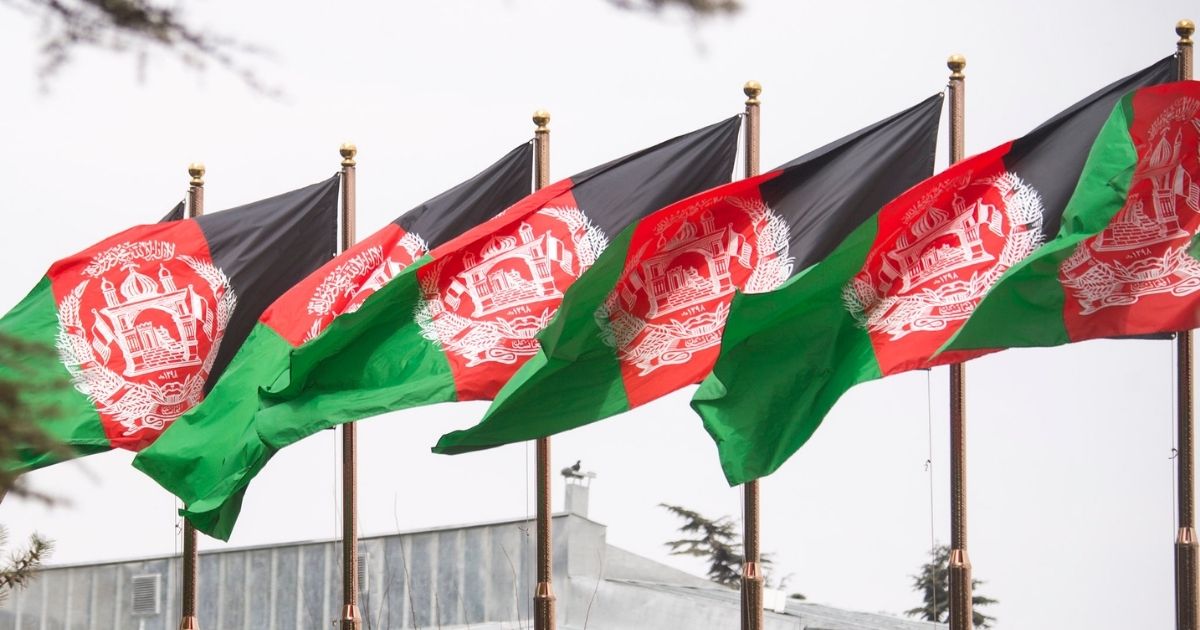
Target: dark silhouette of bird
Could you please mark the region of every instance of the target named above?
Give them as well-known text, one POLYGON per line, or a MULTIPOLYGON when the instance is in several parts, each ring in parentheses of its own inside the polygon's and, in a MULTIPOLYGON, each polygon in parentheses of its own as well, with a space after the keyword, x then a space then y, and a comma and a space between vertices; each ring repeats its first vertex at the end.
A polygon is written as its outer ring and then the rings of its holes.
POLYGON ((561 471, 562 476, 569 478, 583 478, 584 476, 581 472, 581 460, 577 460, 574 465, 564 468, 561 471))

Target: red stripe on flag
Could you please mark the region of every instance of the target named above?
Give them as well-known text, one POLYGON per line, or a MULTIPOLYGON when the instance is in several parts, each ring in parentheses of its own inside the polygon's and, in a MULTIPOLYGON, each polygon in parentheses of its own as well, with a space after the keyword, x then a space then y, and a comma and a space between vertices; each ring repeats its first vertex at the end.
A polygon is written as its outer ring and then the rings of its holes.
POLYGON ((1200 328, 1200 261, 1190 249, 1200 226, 1200 83, 1170 85, 1140 90, 1133 96, 1133 118, 1128 131, 1138 153, 1138 161, 1124 205, 1103 232, 1082 242, 1061 266, 1059 278, 1065 289, 1064 319, 1070 340, 1146 334, 1200 328))
POLYGON ((203 399, 204 385, 235 301, 227 276, 213 265, 207 242, 195 221, 190 220, 134 227, 54 264, 49 272, 59 316, 59 352, 77 388, 93 400, 111 446, 135 451, 145 447, 174 419, 203 399))
MULTIPOLYGON (((773 288, 791 275, 790 260, 777 260, 780 251, 763 251, 759 236, 767 229, 773 212, 762 200, 758 185, 780 174, 775 172, 739 181, 697 195, 656 212, 639 222, 630 241, 624 271, 603 307, 609 329, 609 340, 615 347, 630 408, 638 406, 704 379, 716 361, 730 303, 736 290, 764 291, 773 288), (747 289, 747 283, 775 263, 773 281, 747 289)), ((787 222, 774 226, 782 230, 783 255, 786 259, 787 222)))
POLYGON ((591 246, 588 239, 595 236, 572 194, 568 180, 548 187, 509 208, 501 215, 436 250, 433 260, 417 272, 422 294, 414 316, 426 338, 440 345, 452 370, 458 400, 491 399, 524 362, 538 351, 536 336, 556 313, 565 291, 590 263, 590 256, 583 249, 591 246))
POLYGON ((1013 232, 1003 191, 995 184, 1006 172, 1004 158, 1013 143, 1006 144, 956 164, 936 176, 910 189, 879 212, 877 236, 860 272, 848 284, 844 293, 847 306, 869 334, 880 369, 884 375, 960 361, 983 353, 943 354, 933 361, 929 359, 962 326, 986 292, 1011 263, 1001 264, 1013 232))
POLYGON ((363 240, 317 270, 285 293, 266 309, 259 320, 269 326, 293 346, 299 346, 317 336, 339 315, 356 310, 371 295, 397 274, 426 253, 424 245, 415 237, 404 238, 408 234, 396 224, 390 224, 363 240))

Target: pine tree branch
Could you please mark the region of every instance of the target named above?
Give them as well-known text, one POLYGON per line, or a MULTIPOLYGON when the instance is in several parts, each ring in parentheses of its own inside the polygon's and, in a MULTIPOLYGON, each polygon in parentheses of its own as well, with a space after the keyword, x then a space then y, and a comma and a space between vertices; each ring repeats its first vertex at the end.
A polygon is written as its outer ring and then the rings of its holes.
POLYGON ((65 381, 44 378, 37 367, 57 360, 57 356, 52 348, 0 335, 0 500, 4 493, 48 503, 55 502, 51 497, 30 489, 18 478, 21 472, 19 465, 22 453, 47 453, 64 459, 70 457, 71 450, 54 440, 39 427, 38 421, 56 417, 60 412, 56 405, 40 401, 51 399, 55 393, 68 386, 65 381))
POLYGON ((743 4, 741 0, 608 0, 610 4, 622 9, 646 11, 657 13, 669 8, 677 8, 685 10, 698 18, 715 16, 722 14, 732 15, 742 10, 743 4))
POLYGON ((213 64, 234 75, 255 92, 270 97, 279 97, 282 93, 278 87, 270 85, 241 60, 248 56, 265 56, 265 51, 230 38, 197 28, 186 22, 179 11, 162 5, 155 0, 0 0, 0 2, 28 15, 42 17, 43 36, 39 74, 43 89, 47 89, 50 81, 71 61, 77 49, 94 48, 116 53, 132 53, 136 56, 140 75, 144 75, 146 62, 151 51, 166 52, 198 72, 213 64))
MULTIPOLYGON (((5 564, 0 567, 0 601, 4 600, 13 589, 23 586, 31 579, 52 551, 53 543, 34 533, 30 539, 29 546, 23 550, 13 552, 5 564)), ((0 525, 0 547, 6 546, 7 538, 7 531, 0 525)))

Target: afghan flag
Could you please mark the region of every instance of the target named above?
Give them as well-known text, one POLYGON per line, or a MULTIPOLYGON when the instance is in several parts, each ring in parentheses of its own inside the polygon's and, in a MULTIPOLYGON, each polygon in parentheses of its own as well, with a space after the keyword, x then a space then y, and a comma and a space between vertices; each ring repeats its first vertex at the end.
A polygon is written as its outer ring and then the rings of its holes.
MULTIPOLYGON (((218 378, 264 308, 281 293, 333 256, 336 246, 338 177, 242 207, 185 220, 169 213, 162 223, 133 227, 53 264, 32 292, 0 320, 0 335, 33 345, 57 348, 57 356, 31 356, 21 373, 38 375, 27 393, 31 407, 54 410, 39 426, 80 456, 118 448, 138 451, 153 442, 175 419, 202 400, 209 386, 218 378)), ((62 460, 57 454, 18 449, 18 460, 3 464, 16 469, 36 468, 62 460)), ((16 366, 0 366, 0 372, 14 371, 16 366)))
POLYGON ((981 299, 1003 273, 1033 253, 1057 228, 1091 147, 1108 114, 1128 90, 1169 81, 1175 74, 1174 58, 1167 58, 1086 98, 1023 137, 956 164, 905 192, 850 235, 830 256, 770 294, 739 294, 733 301, 718 362, 691 401, 718 446, 720 460, 729 483, 738 484, 770 474, 807 441, 838 398, 855 384, 901 372, 966 360, 982 352, 936 352, 963 325, 981 299))
POLYGON ((134 465, 184 501, 192 521, 200 530, 227 539, 240 505, 240 487, 270 458, 254 427, 254 415, 259 409, 258 390, 269 386, 288 370, 290 352, 315 340, 336 317, 357 311, 369 297, 417 261, 424 260, 429 250, 488 220, 530 193, 533 173, 531 143, 523 143, 478 174, 401 215, 398 219, 362 240, 295 285, 264 311, 227 371, 201 406, 182 416, 164 436, 134 459, 134 465), (238 498, 227 506, 230 516, 222 520, 220 511, 205 511, 201 500, 219 487, 238 498))
POLYGON ((734 291, 760 292, 774 290, 796 271, 805 269, 828 254, 836 244, 898 194, 932 174, 943 97, 937 96, 761 175, 711 189, 661 209, 625 230, 567 295, 555 321, 539 338, 541 349, 502 390, 478 426, 442 436, 434 452, 458 453, 543 437, 620 413, 702 380, 714 364, 734 291))
POLYGON ((1055 239, 1007 271, 948 345, 951 349, 1051 346, 1104 337, 1144 335, 1197 328, 1200 319, 1200 83, 1187 81, 1141 89, 1122 98, 1092 148, 1079 185, 1066 208, 1063 224, 1055 239))
POLYGON ((184 513, 200 531, 226 540, 233 527, 246 486, 276 451, 320 430, 355 419, 426 404, 490 398, 537 349, 536 335, 552 319, 567 288, 595 262, 613 235, 655 209, 728 180, 732 173, 740 124, 739 115, 554 183, 515 203, 490 220, 436 248, 363 301, 357 311, 336 317, 316 338, 290 350, 276 344, 289 368, 271 383, 250 405, 241 401, 245 387, 219 398, 215 394, 193 414, 220 429, 195 434, 197 441, 163 443, 140 455, 134 464, 160 481, 187 504, 184 513), (188 451, 209 436, 223 441, 236 438, 239 450, 220 449, 200 463, 188 451))

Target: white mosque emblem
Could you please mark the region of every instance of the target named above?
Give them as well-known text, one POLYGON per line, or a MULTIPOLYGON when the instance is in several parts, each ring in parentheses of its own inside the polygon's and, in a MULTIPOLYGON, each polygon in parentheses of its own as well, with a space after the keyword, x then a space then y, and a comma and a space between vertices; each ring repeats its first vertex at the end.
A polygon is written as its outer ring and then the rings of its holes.
POLYGON ((762 202, 731 197, 722 199, 702 199, 689 211, 669 218, 669 225, 659 226, 672 234, 650 257, 633 256, 637 263, 610 294, 595 316, 605 342, 617 349, 620 362, 635 366, 642 377, 666 365, 687 363, 697 352, 719 345, 728 310, 728 298, 739 288, 733 279, 736 267, 750 274, 741 288, 748 292, 762 292, 774 289, 791 274, 793 260, 789 255, 789 235, 787 221, 762 202), (717 204, 726 204, 745 214, 754 233, 747 235, 736 231, 731 220, 718 222, 711 208, 717 204), (638 301, 645 301, 644 313, 637 310, 638 301))
POLYGON ((447 351, 463 358, 468 368, 488 363, 513 364, 521 358, 535 354, 538 348, 535 337, 549 322, 556 312, 566 286, 593 264, 608 243, 606 235, 579 208, 553 207, 540 210, 519 226, 515 235, 494 236, 476 250, 461 254, 463 270, 451 277, 443 278, 442 273, 448 259, 433 262, 421 281, 422 299, 414 310, 414 316, 425 338, 447 351))
POLYGON ((843 304, 863 328, 873 333, 886 333, 893 341, 913 333, 944 330, 950 323, 968 318, 982 297, 1007 269, 1032 253, 1043 241, 1042 227, 1044 208, 1040 193, 1014 173, 1009 172, 976 180, 968 176, 937 189, 912 208, 909 214, 919 216, 882 255, 878 273, 870 273, 865 267, 842 289, 843 304), (933 205, 948 192, 954 192, 949 210, 933 205), (988 249, 987 240, 1004 242, 998 253, 988 249))
POLYGON ((304 341, 310 341, 319 335, 335 316, 357 311, 368 297, 383 287, 402 271, 427 252, 427 244, 420 235, 410 232, 402 236, 391 251, 385 254, 383 246, 377 245, 364 249, 335 267, 314 290, 307 306, 308 314, 316 316, 305 334, 304 341))
POLYGON ((213 365, 223 335, 237 302, 227 276, 209 261, 175 253, 174 244, 161 241, 122 243, 96 255, 83 272, 86 277, 58 303, 59 333, 56 347, 77 389, 93 401, 101 415, 122 425, 126 436, 147 429, 160 430, 202 398, 205 381, 213 365), (90 316, 90 327, 82 322, 84 308, 90 316), (99 296, 88 293, 90 287, 99 287, 99 296), (184 271, 187 279, 182 282, 175 276, 184 271), (140 270, 144 268, 155 269, 152 276, 140 270), (112 275, 118 275, 119 284, 114 283, 112 275))
POLYGON ((1150 129, 1151 150, 1146 160, 1146 167, 1135 174, 1125 206, 1100 234, 1080 244, 1060 268, 1062 283, 1069 289, 1084 317, 1108 307, 1133 305, 1144 297, 1156 294, 1184 296, 1200 290, 1200 262, 1188 251, 1193 237, 1181 222, 1180 213, 1200 214, 1200 185, 1197 181, 1196 147, 1186 147, 1184 130, 1189 126, 1200 136, 1200 100, 1182 97, 1162 112, 1150 129))

